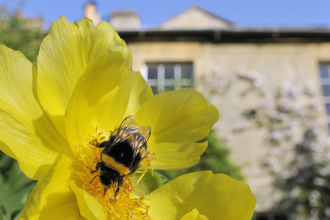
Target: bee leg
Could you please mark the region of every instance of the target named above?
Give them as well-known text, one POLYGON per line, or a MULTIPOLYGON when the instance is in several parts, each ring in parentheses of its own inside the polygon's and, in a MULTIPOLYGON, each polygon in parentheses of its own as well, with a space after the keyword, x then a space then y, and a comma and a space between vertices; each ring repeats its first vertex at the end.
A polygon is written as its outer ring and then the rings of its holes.
POLYGON ((103 148, 107 146, 108 145, 108 141, 103 141, 105 142, 99 143, 101 144, 97 143, 96 147, 101 148, 103 148))
POLYGON ((98 162, 96 165, 96 167, 94 171, 91 171, 91 173, 93 173, 99 170, 99 169, 103 164, 103 162, 98 162))
POLYGON ((106 193, 106 191, 110 188, 108 187, 104 187, 104 197, 106 193))
POLYGON ((116 198, 117 194, 114 187, 114 183, 112 183, 113 190, 114 192, 114 196, 115 202, 116 204, 116 198))
POLYGON ((116 196, 118 195, 121 185, 122 187, 123 181, 122 177, 119 177, 117 183, 117 188, 115 192, 114 185, 115 184, 111 184, 113 185, 113 189, 115 194, 115 204, 116 202, 116 196))

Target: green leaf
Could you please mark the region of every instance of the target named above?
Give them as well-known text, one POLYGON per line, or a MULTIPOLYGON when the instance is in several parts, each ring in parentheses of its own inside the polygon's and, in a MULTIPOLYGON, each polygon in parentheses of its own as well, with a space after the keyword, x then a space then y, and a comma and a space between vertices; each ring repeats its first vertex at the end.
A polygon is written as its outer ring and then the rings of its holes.
MULTIPOLYGON (((144 176, 137 186, 138 186, 138 189, 143 191, 145 194, 146 195, 150 193, 161 186, 168 182, 168 179, 163 175, 156 171, 153 171, 153 176, 151 170, 148 170, 148 171, 144 176)), ((138 174, 136 174, 132 177, 135 183, 137 182, 141 175, 139 172, 138 174)), ((139 196, 141 196, 141 194, 139 193, 135 193, 139 196)))
POLYGON ((26 201, 35 184, 35 182, 29 179, 23 174, 19 168, 17 161, 14 161, 12 166, 8 173, 8 178, 6 178, 1 172, 0 175, 0 208, 2 215, 2 219, 12 219, 23 208, 26 201))
POLYGON ((9 173, 9 176, 7 181, 10 186, 11 186, 11 190, 14 191, 19 190, 25 186, 31 183, 31 179, 27 178, 22 172, 19 167, 18 163, 14 163, 9 173))
POLYGON ((0 172, 4 173, 8 171, 12 165, 14 160, 12 158, 5 154, 1 151, 0 152, 0 172))

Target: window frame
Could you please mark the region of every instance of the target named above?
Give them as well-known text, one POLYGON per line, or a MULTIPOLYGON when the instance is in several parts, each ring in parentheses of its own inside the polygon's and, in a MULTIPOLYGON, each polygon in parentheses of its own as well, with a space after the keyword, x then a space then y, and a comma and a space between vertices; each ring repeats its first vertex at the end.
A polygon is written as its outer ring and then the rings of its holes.
POLYGON ((329 136, 330 134, 330 114, 328 114, 327 107, 327 105, 330 105, 330 94, 327 96, 325 95, 325 91, 324 86, 330 86, 330 62, 320 62, 319 65, 319 77, 321 86, 322 94, 324 105, 326 115, 328 132, 329 136), (323 76, 322 68, 326 67, 328 76, 327 77, 323 77, 323 76))
POLYGON ((154 94, 161 93, 167 91, 169 91, 165 88, 172 87, 174 88, 170 90, 174 90, 184 88, 188 88, 186 87, 193 88, 194 86, 194 71, 193 62, 146 62, 144 72, 145 78, 148 83, 153 89, 154 94), (149 79, 149 72, 150 66, 154 66, 153 69, 156 65, 157 69, 157 78, 155 79, 149 79), (171 66, 173 66, 173 78, 167 78, 166 75, 166 65, 171 66), (184 66, 186 66, 191 69, 191 78, 187 78, 183 76, 183 70, 182 70, 184 66))

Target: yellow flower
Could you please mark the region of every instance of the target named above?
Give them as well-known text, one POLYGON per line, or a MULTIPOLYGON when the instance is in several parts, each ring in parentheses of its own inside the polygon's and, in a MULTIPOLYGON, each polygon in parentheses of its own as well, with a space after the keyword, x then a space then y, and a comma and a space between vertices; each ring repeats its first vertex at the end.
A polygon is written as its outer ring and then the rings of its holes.
POLYGON ((248 186, 224 175, 201 172, 184 175, 160 187, 147 195, 135 187, 133 180, 128 176, 123 177, 123 184, 115 200, 114 192, 111 188, 104 193, 104 187, 99 178, 92 179, 98 174, 92 172, 100 161, 101 149, 96 146, 109 138, 111 131, 115 131, 126 116, 135 115, 136 123, 140 126, 151 126, 152 134, 148 142, 148 153, 141 163, 152 169, 177 169, 189 167, 197 163, 208 144, 195 142, 205 137, 219 116, 216 108, 208 104, 203 95, 192 89, 184 89, 161 94, 155 96, 140 74, 132 71, 132 61, 131 52, 109 23, 102 22, 94 29, 91 21, 85 18, 79 23, 70 24, 63 16, 51 26, 49 35, 42 42, 38 57, 37 68, 33 65, 19 52, 0 46, 0 149, 7 154, 18 161, 21 169, 25 175, 38 181, 28 200, 19 219, 149 219, 186 219, 191 217, 197 219, 251 219, 255 203, 255 199, 248 186), (143 196, 135 196, 139 191, 143 196))

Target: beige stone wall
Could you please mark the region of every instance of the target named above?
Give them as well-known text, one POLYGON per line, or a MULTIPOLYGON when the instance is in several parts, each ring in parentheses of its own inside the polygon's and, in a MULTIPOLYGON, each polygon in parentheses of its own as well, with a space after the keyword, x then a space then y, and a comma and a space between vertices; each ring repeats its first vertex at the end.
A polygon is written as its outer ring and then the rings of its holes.
MULTIPOLYGON (((221 67, 221 70, 217 73, 228 77, 240 71, 246 71, 259 73, 264 83, 267 88, 276 88, 284 82, 290 82, 294 85, 310 83, 313 90, 319 94, 320 99, 319 104, 320 110, 324 116, 325 112, 322 100, 322 93, 320 85, 318 65, 320 61, 330 61, 330 43, 308 44, 228 44, 194 43, 171 42, 173 43, 133 43, 129 45, 133 53, 133 68, 138 71, 143 70, 143 67, 146 62, 181 62, 185 61, 193 62, 194 68, 194 75, 197 89, 203 92, 204 88, 200 80, 204 76, 211 76, 214 72, 215 67, 221 67)), ((279 195, 271 186, 272 179, 262 168, 260 164, 268 149, 263 145, 263 138, 266 132, 259 129, 235 135, 228 141, 227 145, 232 151, 232 160, 243 167, 243 172, 247 178, 247 182, 251 187, 258 200, 256 211, 265 211, 271 208, 273 201, 272 199, 276 200, 279 195)), ((255 101, 255 97, 251 96, 246 97, 242 100, 239 95, 244 88, 245 84, 238 83, 233 86, 226 96, 222 97, 216 96, 212 97, 208 97, 211 101, 220 111, 221 117, 216 126, 220 136, 224 136, 241 120, 240 113, 255 101)))

